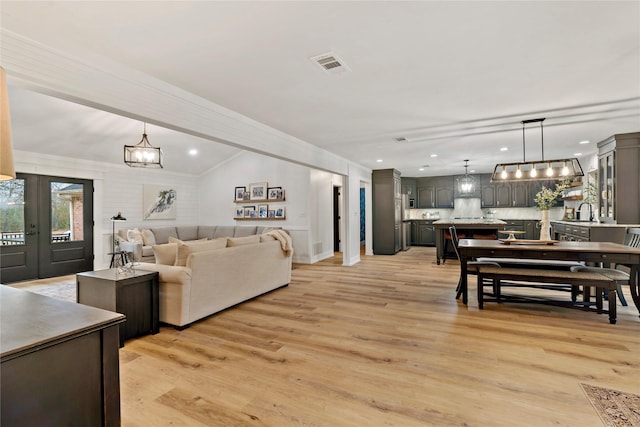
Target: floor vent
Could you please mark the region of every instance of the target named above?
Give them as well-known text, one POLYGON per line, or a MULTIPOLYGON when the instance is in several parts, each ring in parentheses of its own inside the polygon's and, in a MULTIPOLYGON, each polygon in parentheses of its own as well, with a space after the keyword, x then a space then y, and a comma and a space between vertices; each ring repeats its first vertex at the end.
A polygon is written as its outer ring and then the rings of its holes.
POLYGON ((327 52, 329 53, 322 54, 309 59, 318 65, 326 72, 332 74, 336 74, 345 72, 350 71, 349 67, 336 55, 331 52, 327 52))

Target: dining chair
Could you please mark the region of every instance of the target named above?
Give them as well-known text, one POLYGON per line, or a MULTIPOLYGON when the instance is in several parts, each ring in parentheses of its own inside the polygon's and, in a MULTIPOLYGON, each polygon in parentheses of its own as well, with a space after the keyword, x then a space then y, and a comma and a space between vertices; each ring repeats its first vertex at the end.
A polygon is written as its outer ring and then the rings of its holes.
MULTIPOLYGON (((456 299, 458 299, 462 293, 462 263, 458 248, 459 240, 458 234, 455 226, 449 226, 449 233, 452 245, 457 258, 461 265, 460 277, 458 283, 456 290, 456 299)), ((492 265, 499 266, 499 264, 491 261, 472 261, 467 263, 467 274, 477 274, 479 265, 492 265)), ((494 294, 495 295, 498 287, 496 281, 492 280, 487 280, 482 286, 492 286, 494 294)))

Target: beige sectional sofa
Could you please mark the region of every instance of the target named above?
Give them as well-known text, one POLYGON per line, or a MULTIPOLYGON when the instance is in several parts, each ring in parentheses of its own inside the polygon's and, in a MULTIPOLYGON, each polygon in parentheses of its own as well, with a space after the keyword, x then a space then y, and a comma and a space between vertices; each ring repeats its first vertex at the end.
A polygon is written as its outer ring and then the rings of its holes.
POLYGON ((291 239, 284 230, 272 230, 263 234, 240 237, 220 237, 212 239, 186 242, 178 240, 171 243, 154 245, 156 263, 139 262, 134 265, 135 269, 159 272, 160 292, 160 321, 181 328, 186 327, 196 321, 242 302, 289 284, 291 277, 292 255, 291 239))
POLYGON ((210 240, 223 237, 243 237, 251 235, 259 235, 274 229, 273 227, 243 226, 228 225, 195 225, 191 226, 165 226, 161 227, 124 229, 119 230, 117 237, 119 241, 120 249, 133 254, 133 260, 140 262, 154 262, 153 245, 169 243, 170 238, 178 239, 182 241, 193 241, 207 238, 210 240))

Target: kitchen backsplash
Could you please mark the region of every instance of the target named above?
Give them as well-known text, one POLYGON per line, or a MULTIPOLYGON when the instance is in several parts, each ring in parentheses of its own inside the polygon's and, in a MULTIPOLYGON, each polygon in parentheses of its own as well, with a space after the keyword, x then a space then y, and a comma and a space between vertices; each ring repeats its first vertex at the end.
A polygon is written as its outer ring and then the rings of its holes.
MULTIPOLYGON (((500 208, 482 209, 480 206, 480 199, 454 199, 455 209, 409 209, 409 219, 449 219, 466 217, 467 218, 485 218, 506 219, 520 219, 527 220, 540 218, 541 214, 539 210, 535 208, 500 208)), ((550 209, 550 220, 561 220, 564 214, 563 207, 558 207, 550 209)))

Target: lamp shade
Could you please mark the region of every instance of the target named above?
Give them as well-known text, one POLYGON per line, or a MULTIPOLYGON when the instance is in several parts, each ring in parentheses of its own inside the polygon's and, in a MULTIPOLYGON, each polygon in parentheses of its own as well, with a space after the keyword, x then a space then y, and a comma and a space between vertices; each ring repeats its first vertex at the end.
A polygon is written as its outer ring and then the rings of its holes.
POLYGON ((13 158, 13 150, 11 136, 11 127, 9 106, 8 97, 8 90, 6 82, 6 76, 4 68, 0 67, 0 117, 0 181, 12 179, 16 177, 13 158))

